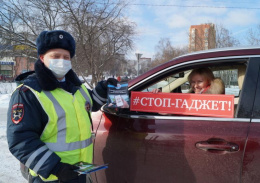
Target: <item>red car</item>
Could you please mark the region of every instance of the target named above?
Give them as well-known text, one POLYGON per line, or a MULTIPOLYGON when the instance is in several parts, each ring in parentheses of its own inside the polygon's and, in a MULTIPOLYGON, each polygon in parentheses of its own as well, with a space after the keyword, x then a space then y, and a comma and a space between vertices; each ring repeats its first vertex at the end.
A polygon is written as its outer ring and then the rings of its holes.
POLYGON ((162 92, 169 92, 184 93, 188 91, 187 77, 192 68, 207 67, 211 69, 216 77, 220 77, 224 80, 227 94, 235 95, 234 106, 235 113, 233 118, 223 118, 210 116, 206 117, 178 115, 165 115, 158 113, 132 111, 125 109, 114 110, 103 105, 102 111, 92 114, 96 136, 94 144, 94 163, 98 164, 109 163, 109 169, 99 171, 92 175, 94 182, 103 183, 120 183, 124 182, 133 183, 170 183, 174 182, 179 183, 245 183, 260 182, 260 123, 260 69, 260 48, 231 48, 227 49, 220 49, 191 53, 174 59, 153 69, 129 82, 129 92, 134 91, 149 92, 154 88, 162 88, 162 92))
POLYGON ((187 77, 192 69, 203 67, 207 67, 211 69, 216 77, 220 77, 225 83, 225 94, 235 95, 233 108, 235 112, 233 118, 225 118, 210 116, 205 117, 185 115, 171 115, 159 113, 130 111, 130 109, 115 109, 103 106, 101 110, 92 114, 95 135, 94 144, 94 164, 108 164, 109 168, 91 174, 93 181, 99 183, 151 183, 230 183, 247 183, 260 182, 260 123, 260 69, 260 48, 253 47, 249 48, 237 48, 219 49, 193 53, 178 57, 149 71, 129 82, 129 88, 130 98, 132 91, 149 92, 154 88, 161 88, 164 93, 187 93, 189 87, 187 77))

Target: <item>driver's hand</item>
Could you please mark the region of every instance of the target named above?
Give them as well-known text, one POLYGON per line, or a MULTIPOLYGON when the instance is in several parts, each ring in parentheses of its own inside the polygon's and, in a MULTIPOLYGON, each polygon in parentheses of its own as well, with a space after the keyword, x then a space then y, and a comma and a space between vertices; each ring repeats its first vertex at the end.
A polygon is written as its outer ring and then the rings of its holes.
POLYGON ((154 93, 157 93, 162 92, 161 89, 156 89, 158 88, 154 89, 150 92, 154 93))

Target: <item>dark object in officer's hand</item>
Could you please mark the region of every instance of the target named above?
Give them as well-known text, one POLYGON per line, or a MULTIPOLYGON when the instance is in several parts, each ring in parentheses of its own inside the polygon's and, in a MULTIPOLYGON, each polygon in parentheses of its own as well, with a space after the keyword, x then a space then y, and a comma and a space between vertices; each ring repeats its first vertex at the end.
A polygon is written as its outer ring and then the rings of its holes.
POLYGON ((57 176, 60 181, 65 182, 69 181, 78 177, 78 173, 73 170, 75 170, 79 169, 79 167, 65 163, 60 163, 62 164, 59 169, 56 176, 57 176))

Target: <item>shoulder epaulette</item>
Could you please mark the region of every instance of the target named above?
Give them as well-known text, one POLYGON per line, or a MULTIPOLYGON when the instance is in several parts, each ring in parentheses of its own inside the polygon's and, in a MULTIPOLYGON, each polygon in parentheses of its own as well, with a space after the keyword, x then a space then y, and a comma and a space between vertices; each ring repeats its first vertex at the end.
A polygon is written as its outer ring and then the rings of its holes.
POLYGON ((25 86, 21 86, 20 90, 24 92, 25 92, 29 90, 29 88, 25 86))

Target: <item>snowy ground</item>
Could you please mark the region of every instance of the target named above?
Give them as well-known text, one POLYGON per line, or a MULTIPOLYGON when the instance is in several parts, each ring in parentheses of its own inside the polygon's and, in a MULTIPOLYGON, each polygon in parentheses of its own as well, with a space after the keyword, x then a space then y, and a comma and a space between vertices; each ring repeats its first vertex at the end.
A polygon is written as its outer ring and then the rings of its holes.
POLYGON ((27 182, 22 176, 19 169, 20 167, 19 161, 10 153, 8 148, 6 135, 6 131, 7 111, 8 105, 12 91, 15 89, 16 85, 11 83, 0 83, 0 146, 1 150, 0 157, 0 183, 25 183, 27 182))

